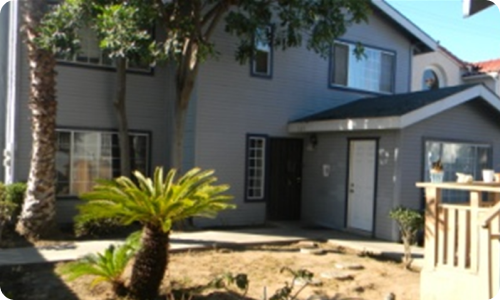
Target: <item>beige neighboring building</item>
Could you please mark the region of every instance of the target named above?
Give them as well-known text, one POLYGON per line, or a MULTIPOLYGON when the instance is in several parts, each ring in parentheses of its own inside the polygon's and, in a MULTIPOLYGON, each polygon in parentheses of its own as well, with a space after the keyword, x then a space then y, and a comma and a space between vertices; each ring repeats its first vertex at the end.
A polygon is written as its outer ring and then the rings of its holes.
POLYGON ((476 84, 481 83, 500 96, 500 59, 491 60, 474 63, 465 62, 454 55, 450 51, 440 45, 437 50, 433 52, 423 54, 415 55, 413 59, 412 84, 412 91, 417 91, 433 89, 466 84, 476 84))
POLYGON ((459 85, 463 83, 462 77, 466 72, 467 64, 455 56, 445 48, 440 45, 437 50, 433 52, 415 55, 413 61, 412 84, 412 91, 418 91, 436 88, 459 85))

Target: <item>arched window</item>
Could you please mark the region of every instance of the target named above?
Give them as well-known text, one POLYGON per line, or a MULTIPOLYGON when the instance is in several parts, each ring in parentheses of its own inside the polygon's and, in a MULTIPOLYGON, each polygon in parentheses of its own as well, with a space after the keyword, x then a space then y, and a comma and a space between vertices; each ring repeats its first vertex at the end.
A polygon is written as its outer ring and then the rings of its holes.
POLYGON ((429 90, 438 89, 440 86, 439 78, 435 71, 434 71, 430 69, 426 69, 424 72, 423 76, 422 89, 425 90, 429 90))

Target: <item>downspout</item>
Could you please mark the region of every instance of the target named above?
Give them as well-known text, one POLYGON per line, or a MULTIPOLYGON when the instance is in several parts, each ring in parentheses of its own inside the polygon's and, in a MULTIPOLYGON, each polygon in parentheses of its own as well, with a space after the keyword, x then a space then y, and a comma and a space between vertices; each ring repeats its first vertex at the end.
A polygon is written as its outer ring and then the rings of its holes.
POLYGON ((9 30, 9 46, 8 50, 7 85, 6 113, 5 142, 5 148, 3 151, 3 164, 5 168, 5 173, 4 180, 6 184, 13 183, 15 178, 15 159, 16 137, 16 126, 17 104, 17 88, 18 76, 17 72, 18 66, 18 51, 19 47, 18 42, 18 31, 19 1, 15 0, 11 0, 10 3, 9 30))

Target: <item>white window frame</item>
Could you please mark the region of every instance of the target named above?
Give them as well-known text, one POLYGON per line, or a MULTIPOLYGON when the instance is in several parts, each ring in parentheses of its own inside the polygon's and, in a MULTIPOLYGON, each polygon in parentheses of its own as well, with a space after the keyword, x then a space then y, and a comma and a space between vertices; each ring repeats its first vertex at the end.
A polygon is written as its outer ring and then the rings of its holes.
MULTIPOLYGON (((75 134, 82 133, 92 133, 99 134, 100 138, 103 134, 118 135, 117 131, 107 130, 96 130, 74 129, 58 129, 55 131, 59 134, 60 133, 70 133, 69 147, 70 155, 69 159, 68 182, 68 194, 59 194, 56 196, 61 198, 68 197, 74 197, 79 196, 73 191, 74 175, 74 163, 76 158, 75 153, 75 134)), ((145 158, 145 170, 141 170, 146 174, 149 174, 150 152, 150 134, 143 132, 129 132, 130 137, 140 136, 145 138, 146 147, 145 158)), ((99 139, 98 144, 99 149, 97 151, 102 158, 102 150, 101 139, 99 139)), ((119 159, 119 157, 113 157, 112 151, 109 157, 112 167, 113 159, 119 159)), ((57 141, 56 155, 59 151, 59 141, 57 141)), ((111 174, 111 178, 102 178, 105 179, 110 179, 114 176, 111 174)), ((110 173, 113 173, 113 169, 112 168, 110 173)))
POLYGON ((355 55, 356 44, 342 41, 336 41, 332 48, 330 60, 331 60, 330 80, 330 86, 346 88, 384 94, 390 94, 394 93, 395 86, 396 56, 395 52, 367 46, 363 45, 364 51, 359 58, 355 55), (335 54, 335 45, 343 45, 348 47, 347 66, 347 84, 343 84, 336 82, 335 73, 336 69, 335 54), (382 90, 381 87, 383 80, 383 76, 388 76, 383 74, 383 54, 392 57, 390 69, 390 90, 382 90))
POLYGON ((267 137, 262 135, 247 135, 246 172, 245 199, 249 201, 261 201, 265 199, 266 191, 266 184, 267 154, 267 137), (253 146, 255 145, 258 140, 260 142, 258 146, 253 146), (259 182, 259 184, 255 184, 255 182, 259 182))
POLYGON ((251 60, 251 70, 252 75, 259 77, 268 77, 268 78, 272 76, 273 52, 272 46, 268 41, 267 43, 263 42, 263 38, 257 38, 265 33, 266 37, 272 34, 272 26, 267 26, 264 28, 260 28, 256 30, 254 40, 256 51, 254 55, 251 60), (267 72, 259 72, 257 69, 257 65, 256 60, 257 52, 267 53, 267 72))

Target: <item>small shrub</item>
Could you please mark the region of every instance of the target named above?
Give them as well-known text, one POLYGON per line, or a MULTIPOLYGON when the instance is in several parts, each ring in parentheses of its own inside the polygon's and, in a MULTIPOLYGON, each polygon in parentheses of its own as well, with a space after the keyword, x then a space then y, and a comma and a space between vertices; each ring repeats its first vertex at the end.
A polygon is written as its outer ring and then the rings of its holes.
POLYGON ((17 223, 17 220, 21 210, 24 199, 25 193, 27 188, 27 184, 23 182, 17 182, 5 186, 5 194, 4 192, 5 201, 15 204, 15 208, 10 223, 13 224, 17 223))
POLYGON ((91 283, 91 288, 101 282, 107 282, 111 283, 114 293, 119 296, 123 296, 127 293, 122 276, 123 272, 131 258, 135 255, 140 248, 140 232, 135 232, 129 236, 122 246, 111 245, 102 253, 88 255, 78 261, 66 264, 58 270, 61 274, 66 276, 69 281, 74 280, 85 275, 92 275, 96 277, 91 283))
POLYGON ((76 222, 74 225, 74 229, 76 237, 99 237, 109 235, 115 233, 124 227, 115 219, 111 218, 107 218, 105 219, 95 219, 87 220, 80 222, 76 222))
POLYGON ((10 202, 15 203, 20 206, 22 205, 24 198, 25 193, 27 188, 27 184, 22 182, 16 182, 18 183, 13 183, 5 186, 5 200, 6 200, 10 202))
POLYGON ((0 242, 2 242, 2 236, 8 224, 13 221, 13 220, 15 216, 15 212, 18 206, 17 204, 11 201, 6 200, 6 188, 4 184, 0 182, 0 242))
POLYGON ((392 209, 389 213, 389 217, 397 222, 400 230, 404 246, 404 253, 403 262, 406 269, 410 268, 412 260, 411 253, 411 246, 415 243, 417 236, 418 232, 424 227, 424 219, 423 215, 419 211, 403 207, 397 207, 392 209))
POLYGON ((277 290, 268 300, 295 300, 304 289, 309 286, 314 276, 313 273, 305 269, 293 270, 287 267, 285 267, 280 270, 281 273, 286 272, 290 273, 293 277, 291 283, 285 282, 285 286, 277 290), (294 291, 295 281, 301 279, 305 284, 300 287, 297 291, 294 291))

